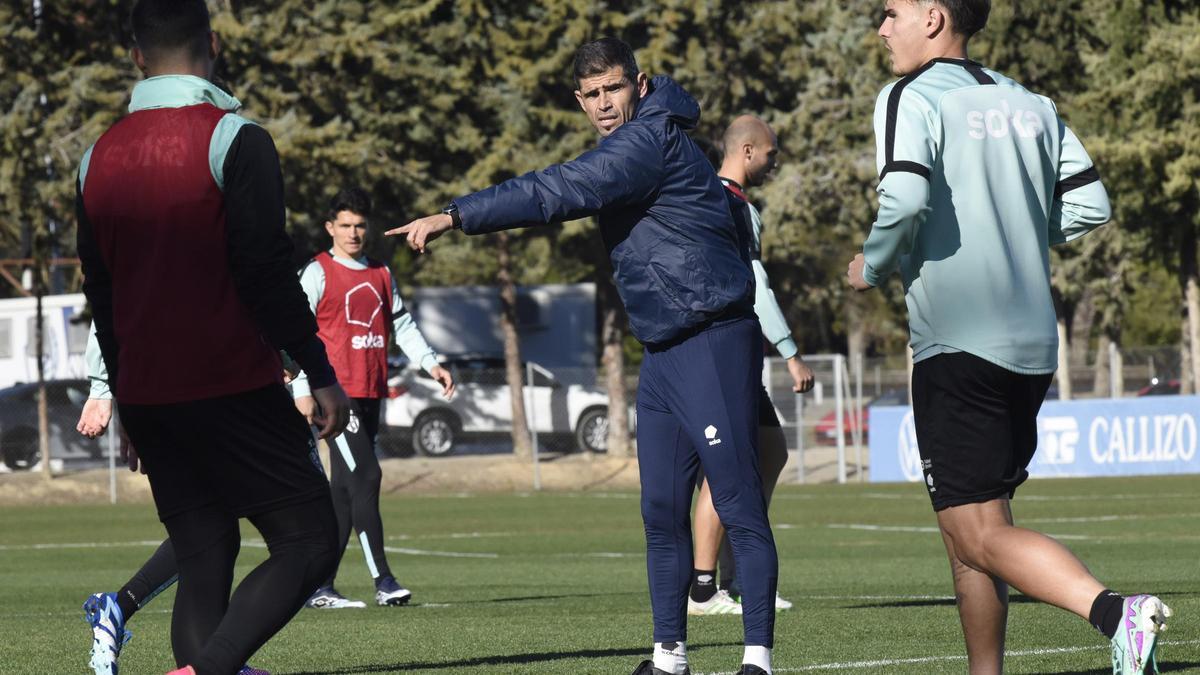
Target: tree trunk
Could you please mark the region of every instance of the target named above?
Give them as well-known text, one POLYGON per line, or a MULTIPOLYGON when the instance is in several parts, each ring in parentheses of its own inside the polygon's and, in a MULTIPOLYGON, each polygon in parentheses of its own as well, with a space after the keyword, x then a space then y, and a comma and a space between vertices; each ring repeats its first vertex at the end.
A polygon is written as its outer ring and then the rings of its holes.
POLYGON ((1072 303, 1063 303, 1068 330, 1069 358, 1071 364, 1080 365, 1086 365, 1096 313, 1092 290, 1085 290, 1080 298, 1072 303))
POLYGON ((1097 342, 1097 350, 1094 363, 1094 372, 1092 394, 1100 398, 1108 397, 1111 385, 1110 376, 1109 347, 1111 342, 1108 335, 1102 334, 1097 342))
POLYGON ((1052 295, 1055 307, 1057 319, 1058 347, 1058 368, 1056 374, 1060 400, 1071 400, 1072 394, 1070 371, 1070 342, 1068 330, 1068 319, 1069 313, 1059 293, 1052 291, 1052 295))
POLYGON ((1123 356, 1120 350, 1119 339, 1113 338, 1110 342, 1109 363, 1109 367, 1111 375, 1111 391, 1110 395, 1114 398, 1120 398, 1124 396, 1123 356))
POLYGON ((511 436, 515 455, 519 458, 532 458, 532 448, 525 407, 523 382, 525 374, 520 351, 516 311, 516 288, 511 274, 510 239, 508 232, 497 233, 498 264, 497 282, 499 286, 501 310, 500 320, 503 338, 506 369, 506 380, 510 393, 512 416, 512 425, 511 436))
POLYGON ((1185 313, 1183 320, 1181 346, 1181 393, 1186 394, 1194 393, 1200 389, 1200 270, 1197 263, 1197 235, 1195 225, 1187 224, 1184 228, 1181 244, 1180 265, 1180 284, 1185 313))
POLYGON ((620 302, 610 281, 604 278, 598 286, 598 295, 601 301, 601 317, 602 363, 605 373, 605 383, 609 398, 608 417, 607 452, 612 457, 628 457, 632 455, 632 447, 629 437, 628 403, 624 380, 624 355, 623 351, 624 329, 624 317, 620 307, 620 302))

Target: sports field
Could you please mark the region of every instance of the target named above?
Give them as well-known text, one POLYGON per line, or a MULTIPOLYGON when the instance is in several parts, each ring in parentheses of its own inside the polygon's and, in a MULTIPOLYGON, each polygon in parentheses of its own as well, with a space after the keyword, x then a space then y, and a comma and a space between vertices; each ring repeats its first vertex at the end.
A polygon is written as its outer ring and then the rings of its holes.
MULTIPOLYGON (((385 497, 382 506, 394 572, 415 593, 412 607, 304 611, 251 661, 276 673, 628 673, 648 653, 651 631, 638 501, 635 492, 523 495, 385 497)), ((776 672, 932 673, 965 671, 965 659, 943 551, 928 504, 919 486, 842 486, 781 487, 772 514, 781 560, 781 591, 797 608, 777 616, 776 672)), ((0 512, 0 673, 85 673, 91 639, 79 606, 91 591, 115 590, 149 554, 163 533, 149 506, 13 507, 0 512)), ((1155 591, 1177 614, 1159 652, 1164 672, 1200 672, 1200 492, 1197 477, 1042 481, 1025 485, 1015 503, 1017 520, 1058 536, 1083 557, 1100 579, 1119 592, 1155 591)), ((1107 643, 1083 621, 1016 596, 1009 613, 1008 673, 1109 673, 1107 643)), ((131 621, 134 636, 121 657, 122 673, 164 673, 171 665, 168 631, 173 592, 167 592, 131 621)), ((691 618, 689 651, 694 673, 733 673, 740 661, 740 617, 691 618)), ((372 588, 359 549, 350 547, 337 586, 349 597, 371 601, 372 588)), ((243 574, 265 554, 254 532, 246 531, 238 572, 243 574)))

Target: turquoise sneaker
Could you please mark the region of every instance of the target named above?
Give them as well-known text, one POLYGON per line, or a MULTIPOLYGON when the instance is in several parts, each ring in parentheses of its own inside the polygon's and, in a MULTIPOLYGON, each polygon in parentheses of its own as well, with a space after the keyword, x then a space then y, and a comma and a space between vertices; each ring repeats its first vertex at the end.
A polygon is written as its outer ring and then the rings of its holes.
POLYGON ((1172 616, 1172 610, 1157 597, 1143 594, 1131 596, 1124 599, 1123 608, 1123 618, 1116 634, 1112 639, 1112 662, 1114 675, 1143 675, 1147 673, 1158 673, 1155 651, 1158 635, 1167 629, 1166 619, 1172 616))
POLYGON ((124 627, 124 618, 113 593, 96 593, 89 597, 83 606, 85 616, 92 628, 92 645, 89 665, 96 675, 118 675, 118 658, 122 647, 132 637, 124 627))

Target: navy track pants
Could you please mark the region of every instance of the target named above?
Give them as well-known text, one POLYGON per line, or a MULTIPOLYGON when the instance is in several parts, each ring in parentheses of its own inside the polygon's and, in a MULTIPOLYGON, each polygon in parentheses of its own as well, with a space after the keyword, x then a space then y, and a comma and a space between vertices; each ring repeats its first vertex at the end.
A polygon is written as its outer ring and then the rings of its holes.
POLYGON ((698 467, 703 464, 718 515, 726 529, 736 563, 742 594, 745 645, 772 647, 778 564, 758 467, 758 406, 763 354, 760 325, 753 317, 720 322, 671 347, 645 350, 637 394, 637 444, 642 489, 641 506, 647 541, 647 564, 654 625, 654 642, 686 641, 687 599, 693 564, 693 546, 690 517, 698 467))

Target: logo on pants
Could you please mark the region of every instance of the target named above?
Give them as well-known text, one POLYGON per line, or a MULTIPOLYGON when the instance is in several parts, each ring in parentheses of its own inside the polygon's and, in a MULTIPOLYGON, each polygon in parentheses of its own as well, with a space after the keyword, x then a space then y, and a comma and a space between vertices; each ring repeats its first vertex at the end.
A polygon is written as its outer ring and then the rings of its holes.
POLYGON ((923 469, 916 436, 914 414, 909 411, 902 420, 898 433, 897 446, 899 464, 905 478, 910 481, 923 480, 923 469))
POLYGON ((709 425, 704 431, 705 436, 708 441, 709 446, 714 446, 722 443, 721 439, 717 437, 718 430, 715 426, 709 425))
POLYGON ((353 410, 350 409, 348 421, 346 428, 347 433, 353 434, 358 432, 360 425, 358 417, 353 410))

